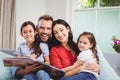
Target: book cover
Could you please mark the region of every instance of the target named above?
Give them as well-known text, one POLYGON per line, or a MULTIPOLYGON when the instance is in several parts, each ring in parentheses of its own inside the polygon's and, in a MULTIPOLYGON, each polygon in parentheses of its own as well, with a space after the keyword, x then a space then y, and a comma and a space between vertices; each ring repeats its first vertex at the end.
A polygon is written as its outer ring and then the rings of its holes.
POLYGON ((63 77, 65 73, 64 71, 51 65, 49 65, 43 62, 37 61, 31 60, 33 59, 27 58, 22 57, 20 58, 7 58, 3 59, 4 66, 11 66, 20 67, 24 67, 28 65, 33 65, 31 64, 39 63, 39 65, 43 65, 44 69, 50 76, 52 78, 56 80, 59 78, 63 77))

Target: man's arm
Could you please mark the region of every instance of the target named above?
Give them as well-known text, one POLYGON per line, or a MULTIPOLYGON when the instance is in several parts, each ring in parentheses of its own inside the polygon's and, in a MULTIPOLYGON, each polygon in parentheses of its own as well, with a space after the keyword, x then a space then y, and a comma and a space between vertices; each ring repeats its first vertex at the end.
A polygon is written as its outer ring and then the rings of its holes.
POLYGON ((15 74, 16 76, 20 76, 26 74, 35 72, 41 69, 43 69, 43 66, 41 64, 39 67, 37 62, 36 64, 30 65, 32 66, 27 66, 24 68, 18 68, 15 74))

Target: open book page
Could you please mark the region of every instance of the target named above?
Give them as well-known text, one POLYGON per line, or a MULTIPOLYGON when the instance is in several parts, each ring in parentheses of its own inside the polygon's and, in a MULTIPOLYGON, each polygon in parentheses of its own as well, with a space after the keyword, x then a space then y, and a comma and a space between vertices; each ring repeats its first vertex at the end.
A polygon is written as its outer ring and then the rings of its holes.
POLYGON ((37 63, 39 63, 39 65, 43 65, 45 71, 49 74, 51 78, 56 79, 57 79, 64 76, 65 72, 62 70, 53 66, 52 66, 40 61, 36 61, 29 58, 26 58, 23 57, 19 58, 7 58, 3 59, 4 66, 10 66, 23 67, 37 63))

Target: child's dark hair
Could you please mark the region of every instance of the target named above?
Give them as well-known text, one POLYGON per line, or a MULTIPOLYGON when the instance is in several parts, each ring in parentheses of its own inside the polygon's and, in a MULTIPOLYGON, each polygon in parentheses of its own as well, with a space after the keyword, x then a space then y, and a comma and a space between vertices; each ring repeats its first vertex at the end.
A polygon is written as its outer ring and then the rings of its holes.
MULTIPOLYGON (((39 56, 42 52, 42 51, 39 45, 40 43, 41 42, 37 43, 36 42, 37 35, 35 35, 35 39, 33 43, 31 45, 31 49, 35 50, 34 51, 33 53, 39 56)), ((32 23, 34 22, 29 21, 25 21, 21 26, 20 32, 22 33, 23 28, 27 26, 27 25, 31 25, 35 32, 36 30, 36 28, 34 24, 32 23)))
POLYGON ((90 42, 90 44, 94 45, 90 48, 94 54, 98 62, 98 60, 99 60, 97 55, 96 44, 96 40, 93 33, 89 32, 82 32, 84 33, 80 34, 79 38, 78 36, 77 45, 81 36, 86 36, 90 42))
POLYGON ((35 25, 30 21, 26 21, 21 25, 20 32, 22 33, 23 28, 27 26, 27 25, 31 25, 35 32, 36 30, 35 25))
POLYGON ((35 39, 32 45, 33 50, 34 48, 34 52, 37 56, 37 57, 41 55, 42 51, 40 47, 40 42, 42 41, 38 41, 38 37, 39 37, 36 33, 35 38, 35 39))

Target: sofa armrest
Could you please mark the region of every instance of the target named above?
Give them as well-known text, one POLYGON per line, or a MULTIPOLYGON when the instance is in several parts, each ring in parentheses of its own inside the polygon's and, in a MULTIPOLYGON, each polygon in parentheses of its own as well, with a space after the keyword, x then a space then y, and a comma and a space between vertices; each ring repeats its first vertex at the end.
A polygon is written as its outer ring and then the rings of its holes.
POLYGON ((10 55, 14 55, 13 54, 15 51, 15 49, 0 49, 0 51, 10 55))
POLYGON ((113 53, 115 54, 111 53, 105 53, 104 55, 108 62, 111 66, 116 72, 120 77, 120 62, 119 64, 120 58, 120 54, 113 53))

